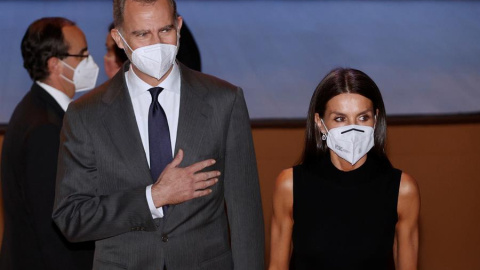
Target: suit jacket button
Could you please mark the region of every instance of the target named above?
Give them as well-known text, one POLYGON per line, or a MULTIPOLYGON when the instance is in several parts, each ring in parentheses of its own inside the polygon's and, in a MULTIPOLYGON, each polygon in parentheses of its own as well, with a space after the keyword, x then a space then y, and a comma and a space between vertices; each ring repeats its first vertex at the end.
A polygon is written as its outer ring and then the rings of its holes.
POLYGON ((162 241, 164 242, 168 242, 168 235, 164 234, 163 236, 162 234, 162 241))

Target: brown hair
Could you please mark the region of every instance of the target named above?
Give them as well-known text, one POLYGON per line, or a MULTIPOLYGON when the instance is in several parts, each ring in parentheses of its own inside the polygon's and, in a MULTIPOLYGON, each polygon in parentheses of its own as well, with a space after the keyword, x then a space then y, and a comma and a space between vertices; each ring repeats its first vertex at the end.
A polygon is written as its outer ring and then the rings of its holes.
POLYGON ((23 66, 28 72, 32 80, 37 81, 41 81, 47 78, 51 74, 49 74, 47 61, 52 57, 57 57, 62 60, 68 53, 69 45, 65 42, 62 30, 63 26, 73 26, 75 23, 67 19, 59 17, 47 17, 34 21, 28 28, 21 42, 21 51, 23 59, 23 66))
MULTIPOLYGON (((125 2, 129 0, 114 0, 113 3, 113 13, 114 23, 115 27, 120 28, 122 27, 123 22, 125 2)), ((176 4, 175 0, 169 0, 169 2, 173 9, 173 18, 177 18, 178 16, 177 11, 176 4)), ((131 0, 131 1, 143 3, 148 4, 152 4, 156 2, 158 0, 131 0)))
POLYGON ((304 150, 300 163, 309 163, 319 159, 327 155, 329 151, 325 141, 321 140, 321 134, 315 122, 315 113, 318 113, 321 118, 323 118, 328 101, 339 94, 346 93, 353 93, 361 95, 372 101, 374 112, 378 111, 374 133, 374 147, 370 150, 369 154, 373 154, 383 160, 390 164, 385 152, 386 136, 386 113, 384 103, 379 89, 373 80, 363 72, 359 70, 347 68, 336 68, 329 72, 322 80, 317 87, 311 99, 308 112, 306 128, 304 150))

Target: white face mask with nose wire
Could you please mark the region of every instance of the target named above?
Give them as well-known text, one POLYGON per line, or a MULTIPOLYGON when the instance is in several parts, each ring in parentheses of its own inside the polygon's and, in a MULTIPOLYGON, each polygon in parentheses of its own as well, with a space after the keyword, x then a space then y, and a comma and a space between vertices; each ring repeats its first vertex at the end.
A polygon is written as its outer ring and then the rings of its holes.
POLYGON ((132 49, 123 37, 119 30, 117 31, 122 40, 131 52, 132 52, 130 61, 141 71, 146 74, 159 80, 167 73, 174 63, 178 51, 179 45, 179 40, 180 36, 177 30, 177 45, 175 45, 160 43, 155 44, 137 48, 138 49, 132 50, 132 49))
POLYGON ((81 92, 86 91, 94 88, 95 86, 99 71, 99 67, 98 66, 93 59, 94 58, 90 55, 84 59, 78 64, 76 68, 72 67, 65 62, 60 60, 67 68, 71 69, 74 73, 73 77, 73 81, 69 79, 62 74, 60 74, 61 77, 75 86, 75 92, 81 92))
POLYGON ((350 125, 334 128, 328 130, 322 118, 321 122, 324 126, 327 132, 327 146, 339 156, 353 165, 364 156, 365 156, 374 145, 374 127, 355 125, 350 125))

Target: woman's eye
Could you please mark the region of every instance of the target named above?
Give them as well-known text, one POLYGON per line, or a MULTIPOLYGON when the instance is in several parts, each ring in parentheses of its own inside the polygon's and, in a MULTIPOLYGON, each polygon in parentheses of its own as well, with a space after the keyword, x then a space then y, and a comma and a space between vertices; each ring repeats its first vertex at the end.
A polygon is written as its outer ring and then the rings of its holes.
POLYGON ((360 121, 367 121, 371 118, 367 115, 362 115, 364 116, 360 116, 359 120, 360 118, 360 121))
POLYGON ((339 122, 345 121, 344 120, 344 118, 342 117, 338 117, 334 118, 334 121, 339 122))

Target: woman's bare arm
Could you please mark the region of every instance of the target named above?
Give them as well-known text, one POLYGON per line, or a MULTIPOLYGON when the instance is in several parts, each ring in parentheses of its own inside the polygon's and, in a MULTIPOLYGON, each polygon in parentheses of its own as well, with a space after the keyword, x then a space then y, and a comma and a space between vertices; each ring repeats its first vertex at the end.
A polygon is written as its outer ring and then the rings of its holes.
POLYGON ((273 197, 273 212, 271 226, 271 253, 269 270, 286 270, 289 268, 289 264, 291 253, 292 232, 293 224, 293 168, 282 171, 276 180, 273 197))
POLYGON ((397 270, 417 270, 419 237, 418 228, 418 224, 420 205, 420 195, 418 186, 414 178, 404 172, 401 177, 399 192, 398 205, 397 204, 398 221, 396 227, 395 239, 396 246, 394 246, 396 267, 397 270))

